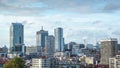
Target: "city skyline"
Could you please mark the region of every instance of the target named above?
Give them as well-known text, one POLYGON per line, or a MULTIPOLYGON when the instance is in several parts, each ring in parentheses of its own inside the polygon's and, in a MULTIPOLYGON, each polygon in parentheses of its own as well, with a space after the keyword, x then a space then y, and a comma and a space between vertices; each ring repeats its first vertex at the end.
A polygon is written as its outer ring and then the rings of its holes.
POLYGON ((61 27, 63 28, 64 32, 65 43, 72 41, 79 43, 84 43, 83 39, 87 39, 87 42, 90 43, 94 43, 99 40, 107 38, 114 37, 118 39, 118 43, 120 40, 120 30, 119 32, 120 26, 120 2, 119 0, 77 0, 62 0, 58 1, 54 0, 48 1, 50 0, 30 0, 32 1, 24 0, 19 1, 13 0, 1 0, 0 3, 0 10, 1 8, 0 17, 0 31, 1 31, 0 35, 2 36, 0 39, 0 45, 7 45, 9 48, 9 32, 10 24, 14 22, 22 23, 24 25, 25 33, 24 32, 25 37, 24 39, 25 45, 36 45, 36 31, 40 31, 42 25, 46 31, 47 30, 48 31, 50 35, 54 35, 54 28, 61 27))

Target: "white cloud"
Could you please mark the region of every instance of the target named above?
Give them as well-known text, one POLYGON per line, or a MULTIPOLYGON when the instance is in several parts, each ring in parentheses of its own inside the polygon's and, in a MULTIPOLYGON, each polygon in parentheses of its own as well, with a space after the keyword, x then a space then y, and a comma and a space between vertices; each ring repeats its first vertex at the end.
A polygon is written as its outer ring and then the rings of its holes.
POLYGON ((0 27, 3 29, 0 29, 2 32, 0 34, 2 37, 0 39, 3 42, 0 42, 0 45, 4 45, 5 44, 9 45, 9 28, 11 23, 14 22, 20 22, 24 24, 25 28, 25 44, 30 45, 36 45, 36 31, 38 31, 42 28, 40 27, 43 26, 45 30, 48 30, 50 34, 54 35, 54 28, 60 26, 64 28, 64 32, 65 42, 73 41, 78 42, 78 43, 83 42, 83 37, 87 37, 88 41, 94 43, 92 42, 96 40, 94 39, 100 39, 105 38, 109 36, 109 31, 113 33, 111 33, 113 37, 117 36, 118 38, 118 35, 115 35, 118 33, 119 29, 120 23, 119 24, 120 17, 115 15, 101 14, 90 14, 86 15, 82 14, 68 14, 60 13, 58 14, 49 15, 39 16, 22 16, 6 15, 0 15, 0 27))

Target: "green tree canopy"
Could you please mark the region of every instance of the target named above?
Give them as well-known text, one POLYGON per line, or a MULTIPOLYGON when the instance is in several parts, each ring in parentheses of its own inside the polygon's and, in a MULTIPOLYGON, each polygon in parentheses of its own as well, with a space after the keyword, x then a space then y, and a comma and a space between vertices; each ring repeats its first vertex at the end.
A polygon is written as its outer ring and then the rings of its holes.
POLYGON ((13 59, 8 61, 8 62, 3 65, 3 68, 24 68, 25 61, 21 58, 17 57, 13 58, 13 59))

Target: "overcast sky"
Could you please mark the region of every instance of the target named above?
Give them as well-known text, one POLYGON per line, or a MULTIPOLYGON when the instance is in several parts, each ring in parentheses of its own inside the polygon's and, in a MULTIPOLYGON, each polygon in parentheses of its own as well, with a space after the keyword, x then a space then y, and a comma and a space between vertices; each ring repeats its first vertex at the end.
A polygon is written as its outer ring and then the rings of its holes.
POLYGON ((45 31, 46 30, 50 32, 49 33, 50 35, 54 35, 54 29, 58 27, 60 27, 64 28, 64 33, 65 43, 72 41, 79 43, 83 43, 83 39, 86 39, 88 43, 94 43, 99 40, 108 38, 113 37, 118 39, 119 42, 120 40, 120 0, 0 0, 0 45, 5 45, 9 46, 9 29, 10 25, 12 22, 16 22, 23 23, 24 25, 24 30, 25 40, 24 40, 26 45, 36 45, 36 31, 38 31, 42 28, 40 27, 43 26, 45 31))

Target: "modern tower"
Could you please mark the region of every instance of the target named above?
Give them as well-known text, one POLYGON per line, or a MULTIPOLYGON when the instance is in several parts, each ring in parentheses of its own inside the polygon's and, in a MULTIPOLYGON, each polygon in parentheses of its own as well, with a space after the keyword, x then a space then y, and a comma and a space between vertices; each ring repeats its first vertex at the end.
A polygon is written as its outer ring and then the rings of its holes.
POLYGON ((16 52, 22 52, 24 50, 22 50, 24 43, 24 26, 20 23, 12 23, 10 27, 10 51, 11 53, 16 52))
POLYGON ((63 28, 57 28, 54 30, 55 38, 55 51, 58 52, 63 52, 64 48, 64 43, 63 32, 63 28))
POLYGON ((41 30, 36 32, 36 40, 37 46, 40 46, 44 48, 45 46, 45 37, 48 36, 48 31, 43 30, 43 26, 41 30))
POLYGON ((102 40, 101 41, 101 59, 100 63, 103 64, 107 64, 108 66, 109 62, 109 58, 111 58, 115 56, 118 52, 117 46, 118 44, 117 39, 113 38, 112 39, 102 40))
POLYGON ((54 36, 50 35, 48 37, 47 35, 45 39, 45 43, 46 55, 49 57, 53 57, 55 52, 55 46, 54 42, 55 40, 54 36))

